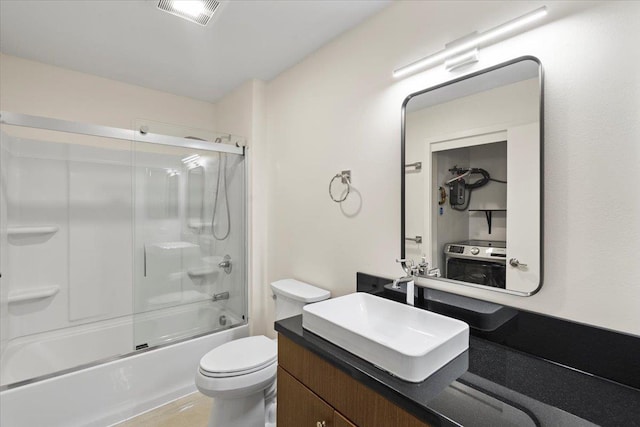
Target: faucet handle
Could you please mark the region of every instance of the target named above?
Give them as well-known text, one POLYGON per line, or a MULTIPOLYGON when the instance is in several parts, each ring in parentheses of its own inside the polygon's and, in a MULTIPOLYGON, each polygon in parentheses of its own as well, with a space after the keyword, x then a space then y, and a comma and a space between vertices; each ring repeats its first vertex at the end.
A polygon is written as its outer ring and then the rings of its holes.
POLYGON ((413 275, 416 270, 415 264, 413 260, 411 259, 396 259, 396 262, 401 264, 402 268, 408 276, 409 275, 413 275))
POLYGON ((426 273, 427 277, 441 277, 441 273, 439 268, 433 268, 426 271, 426 273))
POLYGON ((422 256, 420 261, 416 268, 418 275, 423 276, 424 276, 429 267, 429 263, 427 260, 426 256, 422 256))

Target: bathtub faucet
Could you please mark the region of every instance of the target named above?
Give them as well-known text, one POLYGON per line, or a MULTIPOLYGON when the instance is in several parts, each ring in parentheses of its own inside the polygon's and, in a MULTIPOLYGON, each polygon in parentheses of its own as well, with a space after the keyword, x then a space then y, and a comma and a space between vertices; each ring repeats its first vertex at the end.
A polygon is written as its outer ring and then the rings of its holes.
POLYGON ((214 294, 212 297, 212 301, 227 300, 229 299, 230 295, 228 291, 227 292, 217 293, 219 294, 214 294))

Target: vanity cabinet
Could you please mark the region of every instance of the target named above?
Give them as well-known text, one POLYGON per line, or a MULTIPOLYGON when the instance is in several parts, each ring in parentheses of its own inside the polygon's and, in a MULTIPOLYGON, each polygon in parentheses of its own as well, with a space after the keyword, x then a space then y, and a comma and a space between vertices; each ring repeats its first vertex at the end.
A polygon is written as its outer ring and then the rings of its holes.
POLYGON ((425 427, 429 426, 381 395, 351 377, 328 362, 280 334, 278 341, 278 397, 277 420, 278 427, 386 427, 390 426, 405 427, 425 427))
POLYGON ((289 374, 284 369, 278 368, 278 393, 280 402, 285 401, 284 405, 279 403, 277 424, 285 426, 333 427, 356 427, 336 411, 322 399, 289 374))
POLYGON ((334 427, 357 427, 352 423, 342 416, 339 412, 335 411, 334 412, 334 427))

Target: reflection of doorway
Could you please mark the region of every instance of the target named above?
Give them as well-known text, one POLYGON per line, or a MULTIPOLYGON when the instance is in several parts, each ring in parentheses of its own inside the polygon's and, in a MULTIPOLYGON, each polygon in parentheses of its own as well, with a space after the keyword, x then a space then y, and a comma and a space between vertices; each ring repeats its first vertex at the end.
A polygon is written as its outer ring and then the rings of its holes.
POLYGON ((425 219, 424 229, 430 231, 431 255, 435 264, 444 271, 445 263, 444 246, 448 243, 472 240, 506 241, 507 193, 507 155, 507 130, 502 129, 478 134, 467 132, 465 136, 458 135, 451 138, 433 140, 425 144, 425 156, 430 159, 429 163, 430 173, 425 174, 425 199, 432 201, 433 209, 429 209, 425 219), (469 174, 454 182, 450 181, 460 174, 451 171, 455 167, 465 170, 470 168, 479 169, 487 173, 491 180, 487 180, 479 174, 469 174), (462 188, 462 200, 455 204, 451 194, 453 184, 462 188), (473 186, 483 180, 485 184, 473 186), (489 217, 491 226, 489 230, 489 217))
POLYGON ((445 244, 449 243, 469 240, 506 241, 507 193, 507 141, 501 141, 478 145, 474 145, 435 152, 432 157, 434 182, 438 189, 437 198, 441 199, 440 187, 444 193, 444 200, 438 200, 438 211, 434 218, 434 237, 435 245, 434 259, 438 258, 440 266, 444 261, 443 249, 445 244), (451 170, 456 167, 465 170, 480 170, 487 173, 489 180, 480 174, 472 173, 453 181, 458 174, 451 170), (456 205, 455 198, 451 196, 454 191, 462 196, 456 205))
MULTIPOLYGON (((527 268, 512 268, 507 265, 506 280, 508 290, 527 292, 537 287, 540 277, 540 206, 539 123, 516 126, 498 126, 471 131, 460 132, 447 138, 433 138, 424 144, 424 189, 425 211, 423 228, 426 242, 424 249, 426 257, 432 261, 432 266, 445 270, 444 244, 470 240, 507 241, 507 259, 516 258, 527 264, 527 268), (456 176, 449 171, 456 166, 465 169, 473 168, 482 169, 496 179, 472 191, 470 200, 464 200, 463 209, 456 210, 451 206, 449 190, 446 183, 456 176), (444 188, 445 197, 443 201, 441 188, 444 188)), ((476 182, 478 178, 470 175, 467 182, 476 182)))

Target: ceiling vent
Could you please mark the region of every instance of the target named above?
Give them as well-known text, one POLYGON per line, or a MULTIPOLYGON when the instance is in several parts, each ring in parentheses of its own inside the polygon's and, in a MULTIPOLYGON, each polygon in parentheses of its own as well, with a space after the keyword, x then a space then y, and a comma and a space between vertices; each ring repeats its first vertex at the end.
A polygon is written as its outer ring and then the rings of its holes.
POLYGON ((220 1, 212 0, 161 0, 157 3, 159 9, 203 26, 206 26, 209 21, 220 5, 220 1))

